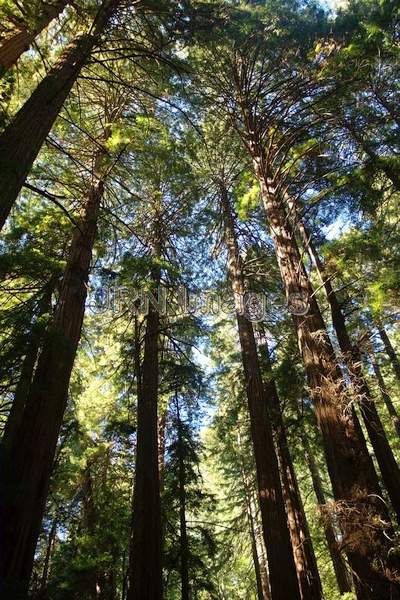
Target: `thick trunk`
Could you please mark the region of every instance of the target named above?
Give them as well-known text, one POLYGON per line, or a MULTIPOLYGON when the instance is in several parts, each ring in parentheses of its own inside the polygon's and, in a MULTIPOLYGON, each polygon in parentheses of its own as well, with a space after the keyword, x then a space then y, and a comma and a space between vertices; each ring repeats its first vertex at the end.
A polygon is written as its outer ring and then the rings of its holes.
POLYGON ((390 446, 373 398, 367 382, 362 371, 361 355, 356 346, 352 344, 346 325, 345 318, 329 277, 325 274, 325 267, 314 246, 310 234, 299 220, 298 227, 302 235, 305 246, 309 251, 316 267, 321 281, 324 287, 331 311, 332 320, 342 354, 347 367, 355 398, 360 407, 361 413, 381 472, 382 478, 398 520, 400 523, 400 471, 390 446))
POLYGON ((49 3, 47 2, 43 4, 43 12, 39 15, 34 15, 35 23, 33 27, 23 24, 6 34, 0 41, 0 77, 9 69, 16 64, 20 56, 28 49, 35 39, 50 23, 54 19, 63 11, 68 4, 70 0, 56 0, 55 2, 49 3))
POLYGON ((341 594, 350 593, 352 589, 349 573, 341 554, 335 530, 332 522, 331 515, 327 514, 325 509, 326 501, 325 495, 319 471, 312 452, 309 445, 307 437, 302 435, 302 444, 304 448, 306 461, 310 471, 313 487, 322 516, 324 531, 336 578, 339 590, 341 594))
POLYGON ((294 600, 300 598, 299 590, 280 479, 278 462, 275 450, 271 424, 267 412, 268 399, 265 394, 252 324, 243 313, 243 305, 245 289, 241 262, 230 204, 226 189, 221 185, 220 196, 224 219, 226 245, 228 250, 228 268, 234 297, 244 373, 257 478, 259 498, 264 538, 268 559, 271 593, 273 600, 294 600))
POLYGON ((374 373, 378 384, 380 393, 383 400, 386 406, 396 431, 399 438, 400 436, 400 418, 394 405, 390 395, 387 389, 380 367, 374 352, 371 350, 369 354, 374 373))
POLYGON ((372 537, 369 525, 377 521, 388 522, 388 515, 383 503, 375 470, 354 411, 350 411, 343 384, 343 377, 338 365, 310 282, 306 273, 288 217, 273 181, 266 172, 265 156, 261 144, 252 141, 251 147, 256 173, 260 184, 262 199, 275 248, 288 302, 297 306, 293 313, 293 319, 319 426, 322 434, 326 459, 335 497, 337 513, 346 539, 347 553, 353 571, 358 597, 364 600, 379 600, 390 595, 393 587, 386 567, 382 569, 380 565, 388 565, 389 544, 384 531, 376 528, 372 537), (299 304, 307 304, 304 310, 299 311, 299 304))
POLYGON ((45 505, 56 447, 66 405, 70 377, 81 333, 93 245, 96 233, 99 208, 105 182, 94 177, 89 193, 86 199, 79 228, 74 233, 69 256, 61 287, 60 296, 53 323, 46 335, 27 399, 23 417, 16 441, 3 457, 4 465, 0 482, 2 491, 2 549, 1 574, 4 587, 12 598, 24 597, 32 568, 35 549, 45 505))
MULTIPOLYGON (((142 379, 137 402, 137 435, 132 537, 130 556, 128 600, 162 600, 162 537, 159 468, 158 431, 158 389, 159 367, 158 345, 159 331, 159 312, 149 303, 144 342, 144 355, 142 369, 142 379)), ((158 285, 160 278, 159 272, 153 274, 152 279, 158 285)))
MULTIPOLYGON (((270 412, 273 420, 275 433, 277 450, 280 466, 282 485, 294 555, 302 599, 312 598, 318 599, 322 598, 322 588, 313 546, 294 467, 290 453, 277 390, 275 382, 271 378, 266 385, 266 393, 270 400, 270 412)), ((267 355, 268 364, 269 359, 267 355)))
POLYGON ((69 45, 55 65, 44 78, 24 105, 15 116, 13 120, 0 136, 0 231, 3 226, 33 164, 66 99, 82 68, 88 59, 93 48, 121 0, 104 0, 102 7, 99 11, 90 32, 79 36, 69 45))
POLYGON ((190 596, 189 571, 189 547, 187 531, 186 514, 186 500, 185 477, 185 470, 183 450, 182 427, 179 410, 179 401, 176 394, 177 425, 178 425, 178 454, 179 466, 179 506, 180 528, 180 565, 181 587, 181 600, 189 600, 190 596))
POLYGON ((385 350, 389 358, 394 372, 397 380, 400 382, 400 362, 398 357, 389 337, 388 336, 382 324, 378 324, 378 330, 379 334, 384 345, 385 350))

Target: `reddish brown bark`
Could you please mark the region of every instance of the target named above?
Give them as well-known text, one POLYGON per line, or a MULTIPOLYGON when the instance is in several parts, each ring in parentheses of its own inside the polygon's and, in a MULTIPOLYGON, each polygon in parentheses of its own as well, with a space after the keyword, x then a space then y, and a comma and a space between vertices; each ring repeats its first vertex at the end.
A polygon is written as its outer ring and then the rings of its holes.
POLYGON ((246 471, 243 459, 240 430, 238 431, 237 440, 239 460, 239 464, 245 500, 246 513, 249 527, 249 533, 251 541, 252 555, 256 578, 257 592, 258 600, 271 600, 267 563, 265 553, 265 547, 257 522, 257 518, 256 503, 254 502, 252 486, 249 475, 246 471))
POLYGON ((273 174, 269 173, 263 146, 252 134, 255 128, 248 119, 248 146, 254 160, 255 172, 260 184, 262 200, 274 245, 288 302, 293 304, 293 299, 299 297, 308 303, 305 314, 293 314, 293 319, 319 426, 322 433, 326 459, 336 502, 337 512, 346 540, 347 555, 353 571, 358 597, 364 600, 378 600, 391 594, 396 584, 392 583, 388 560, 389 544, 384 532, 378 528, 371 537, 370 524, 377 520, 387 522, 388 514, 380 498, 381 494, 373 463, 368 453, 361 429, 354 412, 350 410, 343 385, 343 379, 310 282, 306 273, 288 217, 273 178, 273 174))
POLYGON ((322 588, 313 546, 293 462, 291 457, 277 389, 274 381, 271 377, 271 372, 268 355, 268 348, 266 348, 267 356, 267 366, 269 373, 269 378, 266 384, 266 393, 270 401, 270 410, 274 426, 277 451, 279 461, 283 492, 288 518, 289 527, 299 583, 302 599, 310 598, 317 599, 322 598, 322 588))
POLYGON ((305 248, 309 251, 325 290, 332 316, 332 321, 343 357, 348 369, 355 399, 358 404, 381 472, 382 478, 398 520, 400 523, 400 470, 389 443, 382 423, 377 410, 374 399, 362 371, 361 355, 357 347, 353 345, 347 330, 345 318, 330 279, 325 272, 325 267, 313 243, 311 235, 307 230, 301 220, 297 219, 297 225, 302 237, 305 248))
POLYGON ((310 471, 313 487, 321 513, 325 536, 335 573, 336 579, 340 593, 344 594, 352 591, 351 580, 349 571, 342 556, 334 526, 333 527, 331 516, 325 509, 326 499, 319 470, 308 442, 306 435, 302 434, 301 438, 305 453, 306 461, 310 471))
POLYGON ((271 595, 274 600, 292 600, 299 599, 300 595, 280 479, 278 462, 274 445, 271 423, 267 413, 268 398, 265 393, 252 324, 246 317, 243 310, 243 305, 245 290, 241 261, 229 199, 226 188, 220 184, 220 200, 224 218, 225 240, 228 251, 228 269, 234 297, 248 404, 253 448, 256 466, 259 499, 264 538, 268 560, 271 595))
POLYGON ((93 245, 96 234, 99 209, 104 187, 104 180, 94 177, 82 211, 79 228, 74 231, 69 257, 61 286, 60 295, 53 322, 47 333, 27 399, 21 424, 17 436, 2 458, 1 489, 1 519, 2 525, 1 548, 1 575, 4 588, 11 598, 24 597, 32 568, 34 554, 44 510, 58 437, 67 401, 69 381, 81 333, 93 245))
MULTIPOLYGON (((140 390, 137 401, 137 435, 132 536, 129 565, 129 581, 128 600, 162 600, 163 591, 162 572, 162 536, 159 469, 158 420, 159 340, 160 319, 158 310, 149 303, 144 340, 144 352, 140 390)), ((162 238, 156 230, 153 246, 153 256, 157 257, 161 255, 162 238)), ((161 274, 159 268, 155 267, 150 274, 156 290, 159 284, 161 274)))
POLYGON ((33 164, 66 99, 82 68, 90 56, 91 52, 122 0, 104 0, 101 7, 89 32, 79 36, 68 46, 54 66, 44 78, 30 97, 16 115, 13 120, 0 136, 0 231, 3 226, 33 164))
POLYGON ((47 2, 43 3, 43 12, 39 15, 31 15, 35 22, 33 26, 29 26, 21 21, 16 28, 6 33, 0 40, 0 75, 2 75, 9 69, 16 64, 20 56, 28 49, 35 39, 65 8, 69 4, 69 0, 56 0, 53 2, 47 2))

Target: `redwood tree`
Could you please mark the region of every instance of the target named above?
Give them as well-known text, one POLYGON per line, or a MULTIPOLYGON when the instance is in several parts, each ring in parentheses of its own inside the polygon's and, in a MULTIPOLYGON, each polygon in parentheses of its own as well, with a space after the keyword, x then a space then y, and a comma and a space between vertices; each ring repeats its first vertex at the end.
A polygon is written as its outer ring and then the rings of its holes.
POLYGON ((111 19, 115 14, 122 0, 104 0, 89 30, 85 33, 77 36, 73 42, 66 48, 59 59, 40 83, 33 93, 0 136, 0 229, 2 228, 12 207, 17 199, 19 193, 42 146, 83 67, 89 58, 93 49, 99 41, 111 19))

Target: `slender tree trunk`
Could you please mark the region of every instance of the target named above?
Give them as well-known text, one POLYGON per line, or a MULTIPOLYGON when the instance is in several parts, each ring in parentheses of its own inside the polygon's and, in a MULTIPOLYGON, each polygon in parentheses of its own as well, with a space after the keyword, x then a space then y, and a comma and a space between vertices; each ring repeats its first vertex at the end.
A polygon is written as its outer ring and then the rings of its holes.
POLYGON ((370 358, 374 373, 378 383, 380 393, 383 400, 386 406, 396 431, 398 437, 400 437, 400 418, 394 405, 391 397, 386 387, 384 379, 378 362, 375 354, 372 349, 369 353, 370 358))
POLYGON ((158 418, 158 458, 159 466, 160 488, 160 494, 162 494, 164 489, 164 479, 165 447, 165 434, 167 414, 167 407, 158 418))
POLYGON ((357 347, 353 345, 347 330, 345 319, 338 300, 329 278, 326 274, 324 265, 314 245, 310 234, 301 221, 297 220, 298 229, 302 235, 304 244, 310 253, 325 291, 330 306, 333 324, 344 360, 347 366, 356 400, 359 404, 362 416, 381 472, 384 484, 399 522, 400 522, 400 470, 392 451, 370 390, 362 371, 361 355, 357 347))
POLYGON ((53 323, 46 335, 26 403, 23 417, 17 438, 2 458, 4 462, 1 472, 1 521, 2 525, 1 548, 1 576, 4 588, 13 599, 25 596, 32 568, 35 549, 41 525, 58 438, 67 402, 69 381, 80 337, 84 314, 88 280, 93 246, 96 234, 99 209, 105 182, 95 175, 83 208, 79 229, 74 232, 69 257, 61 286, 60 296, 53 323))
POLYGON ((269 378, 266 384, 266 393, 270 401, 270 412, 274 426, 277 450, 279 461, 283 492, 286 508, 296 567, 302 599, 311 598, 321 599, 322 595, 322 588, 313 546, 295 471, 290 452, 277 389, 274 381, 271 377, 271 370, 268 353, 268 349, 265 345, 267 365, 269 373, 269 378))
POLYGON ((28 49, 35 39, 55 18, 59 16, 64 9, 69 4, 69 0, 56 0, 53 2, 47 2, 43 3, 43 10, 41 15, 33 15, 35 22, 33 28, 21 22, 20 26, 8 32, 4 37, 0 39, 0 76, 17 63, 20 56, 28 49))
POLYGON ((265 564, 263 564, 263 550, 257 535, 257 527, 256 523, 257 519, 255 503, 253 502, 251 484, 243 462, 242 448, 240 430, 237 432, 237 439, 239 454, 239 463, 245 501, 247 518, 249 527, 249 532, 252 550, 252 555, 256 578, 257 592, 258 600, 270 600, 270 590, 268 572, 265 564))
POLYGON ((42 574, 40 586, 39 598, 45 598, 48 579, 49 574, 50 570, 51 559, 54 548, 57 530, 58 522, 57 518, 54 518, 49 534, 47 543, 46 552, 42 574))
POLYGON ((190 600, 189 568, 189 547, 187 531, 186 512, 186 489, 184 457, 183 452, 182 425, 180 417, 179 404, 178 396, 176 392, 175 397, 178 431, 178 445, 179 477, 179 505, 180 527, 180 565, 181 587, 181 600, 190 600))
POLYGON ((257 499, 252 496, 251 501, 252 512, 255 528, 255 536, 258 559, 259 560, 261 584, 265 600, 271 600, 271 596, 269 579, 268 564, 265 545, 263 537, 262 525, 259 521, 257 514, 257 499))
MULTIPOLYGON (((159 469, 158 428, 158 390, 159 368, 158 343, 160 323, 158 310, 149 303, 144 342, 144 356, 143 360, 141 390, 137 402, 137 435, 135 481, 133 505, 133 523, 130 555, 128 600, 162 600, 162 536, 159 469)), ((157 289, 160 279, 160 269, 153 269, 152 279, 157 289)), ((156 248, 154 252, 155 256, 160 256, 160 249, 156 248)))
MULTIPOLYGON (((83 498, 82 507, 82 519, 84 531, 92 538, 95 534, 97 516, 97 512, 94 500, 92 477, 91 470, 92 462, 88 461, 82 475, 82 494, 83 498)), ((85 573, 85 588, 84 592, 87 596, 88 600, 98 600, 98 590, 100 589, 98 585, 98 575, 96 567, 92 565, 85 573)))
POLYGON ((304 434, 301 434, 302 443, 305 453, 306 461, 310 471, 313 487, 322 516, 323 526, 328 548, 334 569, 339 590, 341 594, 350 593, 352 589, 349 573, 344 560, 343 560, 337 539, 336 533, 333 525, 331 515, 325 510, 326 500, 325 493, 323 487, 321 477, 307 438, 304 434))
POLYGON ((68 46, 54 66, 44 78, 30 97, 16 115, 13 120, 0 136, 0 231, 3 226, 11 209, 15 202, 28 174, 70 91, 110 19, 120 4, 121 0, 103 0, 102 6, 97 15, 92 27, 89 32, 79 36, 68 46))
POLYGON ((292 600, 299 599, 300 595, 282 491, 271 425, 267 412, 267 405, 270 400, 265 394, 252 324, 246 317, 243 310, 244 295, 245 291, 240 255, 237 243, 233 219, 228 195, 225 185, 220 185, 220 199, 224 217, 225 240, 228 251, 228 269, 235 301, 235 305, 244 372, 257 477, 259 498, 265 544, 267 549, 272 600, 292 600))
POLYGON ((273 178, 268 174, 266 158, 262 144, 253 135, 255 125, 248 122, 249 147, 254 161, 255 172, 260 184, 261 195, 274 244, 288 303, 292 308, 292 315, 318 421, 322 434, 326 459, 342 528, 346 538, 347 553, 354 575, 358 598, 365 600, 379 600, 390 595, 393 587, 388 570, 379 566, 388 564, 389 544, 384 531, 376 529, 372 538, 367 523, 388 522, 389 518, 381 497, 377 476, 355 413, 349 410, 343 383, 343 378, 310 282, 300 256, 294 233, 288 221, 288 217, 273 178))
POLYGON ((378 326, 378 331, 382 341, 384 345, 385 350, 389 358, 394 372, 397 380, 400 382, 400 362, 398 357, 392 344, 390 339, 387 334, 381 322, 378 326))

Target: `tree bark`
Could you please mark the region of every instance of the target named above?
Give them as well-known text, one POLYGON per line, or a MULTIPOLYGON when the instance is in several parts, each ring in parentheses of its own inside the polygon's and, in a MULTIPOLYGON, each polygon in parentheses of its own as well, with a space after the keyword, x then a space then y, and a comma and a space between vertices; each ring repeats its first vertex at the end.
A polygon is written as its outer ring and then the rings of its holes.
POLYGON ((270 401, 265 394, 252 324, 245 315, 243 306, 245 290, 241 261, 228 194, 225 185, 220 183, 220 200, 224 218, 225 240, 228 251, 228 269, 234 297, 244 373, 256 470, 264 539, 267 552, 272 600, 292 600, 299 599, 300 595, 280 479, 278 462, 275 450, 271 424, 267 412, 267 406, 270 401))
POLYGON ((307 438, 304 434, 300 434, 305 454, 306 461, 310 471, 313 487, 321 513, 324 530, 328 548, 334 569, 339 590, 341 594, 350 593, 352 588, 348 570, 342 557, 336 534, 331 517, 325 509, 326 501, 325 493, 323 487, 321 477, 307 438))
POLYGON ((71 244, 69 257, 61 286, 60 295, 53 322, 46 335, 26 403, 18 437, 2 458, 4 462, 1 475, 1 515, 2 529, 1 544, 2 548, 1 575, 4 589, 15 599, 25 596, 33 564, 34 554, 44 510, 58 437, 67 403, 69 381, 81 333, 93 245, 95 240, 100 203, 104 188, 104 181, 94 174, 90 189, 83 207, 79 229, 75 230, 71 244))
POLYGON ((362 364, 360 351, 352 342, 348 333, 344 316, 339 302, 330 280, 325 273, 325 267, 314 245, 310 234, 300 219, 297 219, 297 225, 302 236, 305 247, 309 252, 316 267, 321 282, 324 287, 331 311, 332 321, 343 357, 347 366, 355 398, 359 406, 382 476, 384 484, 400 524, 400 470, 392 451, 370 390, 362 371, 362 364))
MULTIPOLYGON (((137 435, 135 481, 133 507, 132 539, 130 552, 128 600, 162 600, 162 540, 158 436, 158 392, 159 364, 158 345, 160 322, 158 310, 149 303, 144 342, 144 353, 140 391, 137 401, 137 435)), ((160 280, 160 268, 153 268, 151 276, 157 290, 160 280)), ((153 248, 153 256, 160 257, 160 246, 153 248)))
POLYGON ((104 0, 89 32, 79 36, 68 46, 54 66, 44 78, 30 97, 16 115, 13 120, 0 136, 0 230, 1 230, 12 208, 38 154, 83 66, 86 62, 112 16, 122 0, 104 0))
POLYGON ((179 506, 180 528, 180 566, 181 588, 181 600, 190 600, 189 568, 189 547, 187 531, 186 512, 186 491, 185 487, 186 483, 183 449, 182 426, 180 416, 178 396, 176 392, 175 398, 178 432, 178 450, 179 472, 179 506))
POLYGON ((392 421, 398 437, 400 437, 400 418, 394 405, 391 397, 387 389, 380 367, 375 354, 372 349, 369 353, 370 358, 373 369, 378 385, 381 396, 386 406, 392 421))
POLYGON ((160 494, 162 494, 164 489, 164 474, 165 452, 165 432, 166 426, 167 412, 168 408, 164 409, 158 419, 158 458, 159 466, 160 488, 160 494))
POLYGON ((56 537, 58 521, 56 516, 52 523, 52 525, 49 534, 46 548, 46 552, 42 574, 39 593, 39 598, 45 600, 46 595, 46 591, 49 573, 50 571, 51 559, 54 548, 56 537))
POLYGON ((268 348, 265 346, 269 378, 266 384, 266 393, 270 400, 270 412, 275 433, 277 452, 280 466, 283 494, 285 502, 296 567, 302 599, 311 598, 320 599, 322 595, 322 587, 319 575, 317 563, 296 475, 290 452, 277 389, 274 381, 271 377, 271 368, 269 363, 268 348))
POLYGON ((288 303, 306 304, 305 310, 292 310, 293 320, 315 408, 318 423, 322 433, 326 459, 336 502, 336 508, 346 540, 347 553, 353 572, 358 598, 365 600, 378 600, 390 596, 396 584, 392 583, 388 563, 388 553, 390 546, 383 530, 374 529, 374 536, 370 535, 369 526, 377 521, 387 523, 389 518, 381 497, 377 476, 355 413, 349 409, 343 383, 343 378, 310 282, 302 261, 292 228, 272 174, 268 170, 263 144, 252 133, 257 128, 247 119, 248 146, 254 162, 255 173, 259 181, 262 199, 286 293, 288 303), (386 565, 383 569, 377 565, 386 565))
POLYGON ((270 593, 270 589, 267 565, 263 564, 264 560, 262 544, 262 539, 259 540, 256 522, 257 521, 256 508, 252 496, 252 487, 244 465, 243 458, 240 431, 240 429, 237 434, 237 439, 239 454, 239 463, 245 501, 247 520, 248 520, 250 540, 251 540, 252 555, 256 578, 257 592, 258 600, 271 600, 270 593))
POLYGON ((20 56, 28 49, 35 39, 53 20, 59 16, 69 3, 69 0, 55 0, 55 2, 49 2, 43 3, 43 12, 39 15, 33 15, 35 22, 32 27, 22 22, 19 26, 6 34, 0 41, 0 76, 16 64, 20 56))
POLYGON ((393 346, 389 337, 386 332, 385 328, 382 324, 378 324, 378 330, 379 334, 384 345, 385 350, 389 358, 394 372, 397 380, 400 382, 400 362, 398 357, 393 346))

